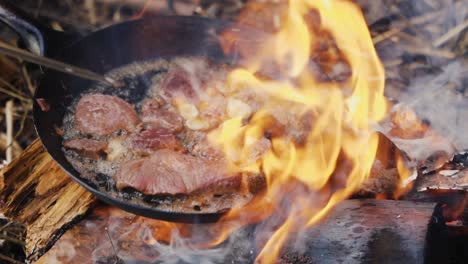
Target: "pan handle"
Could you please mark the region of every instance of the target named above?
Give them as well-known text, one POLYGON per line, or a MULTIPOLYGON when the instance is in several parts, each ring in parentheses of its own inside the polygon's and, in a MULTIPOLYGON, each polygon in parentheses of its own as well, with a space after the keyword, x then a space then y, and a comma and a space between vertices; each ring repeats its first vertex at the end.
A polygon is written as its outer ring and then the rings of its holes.
POLYGON ((75 40, 81 37, 76 34, 72 34, 56 31, 44 25, 14 5, 8 0, 0 0, 0 21, 4 23, 10 27, 20 36, 23 47, 32 52, 38 55, 43 55, 52 56, 55 54, 65 46, 75 40))

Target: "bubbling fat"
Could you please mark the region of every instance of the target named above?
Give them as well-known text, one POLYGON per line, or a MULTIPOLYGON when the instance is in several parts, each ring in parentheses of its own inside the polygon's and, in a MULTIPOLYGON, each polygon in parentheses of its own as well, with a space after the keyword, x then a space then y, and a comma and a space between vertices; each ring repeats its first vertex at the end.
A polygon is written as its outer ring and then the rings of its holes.
MULTIPOLYGON (((133 63, 110 71, 105 75, 113 79, 121 81, 126 85, 120 88, 112 87, 97 83, 82 94, 104 94, 117 96, 134 106, 140 115, 143 101, 149 99, 163 101, 160 88, 163 79, 167 74, 169 69, 174 65, 199 78, 193 85, 200 99, 199 104, 206 108, 201 112, 195 105, 189 102, 179 102, 175 104, 165 103, 165 107, 178 113, 184 120, 184 129, 175 136, 183 143, 185 149, 189 149, 193 143, 186 137, 187 133, 205 133, 211 127, 215 127, 226 114, 226 110, 212 109, 210 101, 213 96, 224 98, 222 93, 226 90, 223 86, 224 79, 228 72, 229 66, 216 64, 203 58, 191 57, 182 57, 169 60, 161 59, 150 61, 133 63), (201 91, 201 85, 209 81, 213 87, 206 91, 201 91)), ((136 190, 131 189, 117 190, 114 176, 124 162, 144 157, 145 154, 129 151, 123 142, 130 132, 124 130, 116 131, 108 135, 97 136, 81 133, 75 123, 75 109, 80 98, 76 98, 68 108, 63 120, 64 142, 75 138, 87 138, 107 142, 107 152, 97 159, 87 157, 72 149, 62 148, 67 159, 80 174, 82 178, 93 184, 99 191, 104 192, 113 197, 137 205, 141 205, 168 212, 199 213, 214 213, 237 207, 242 207, 252 199, 253 195, 245 186, 238 191, 233 191, 225 193, 204 193, 200 192, 186 195, 160 195, 156 196, 146 195, 136 190)), ((237 100, 226 101, 229 117, 237 111, 246 115, 252 110, 247 106, 243 108, 246 104, 237 100)))

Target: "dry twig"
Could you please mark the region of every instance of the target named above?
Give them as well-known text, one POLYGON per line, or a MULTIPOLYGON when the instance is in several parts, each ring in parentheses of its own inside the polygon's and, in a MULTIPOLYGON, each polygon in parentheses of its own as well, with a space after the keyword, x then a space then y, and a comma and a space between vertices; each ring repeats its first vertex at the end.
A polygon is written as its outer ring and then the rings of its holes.
POLYGON ((8 163, 10 163, 12 159, 13 153, 12 149, 13 137, 13 110, 14 104, 13 100, 9 100, 6 104, 5 110, 6 120, 7 140, 6 159, 8 163))
POLYGON ((25 263, 21 262, 9 257, 2 254, 0 254, 0 260, 7 262, 6 263, 19 264, 23 264, 25 263))
POLYGON ((23 113, 21 117, 20 127, 16 133, 15 132, 14 140, 16 141, 17 139, 21 134, 23 132, 26 121, 26 120, 28 116, 29 111, 27 110, 28 106, 28 105, 23 104, 23 109, 24 109, 23 113))
POLYGON ((435 41, 434 40, 434 45, 435 47, 439 47, 446 43, 446 42, 460 34, 463 31, 467 28, 468 28, 468 19, 462 23, 456 26, 450 30, 445 34, 439 38, 435 41))
POLYGON ((28 73, 25 65, 23 64, 21 68, 22 72, 22 75, 27 87, 29 91, 31 96, 34 95, 35 92, 35 88, 32 83, 28 73))

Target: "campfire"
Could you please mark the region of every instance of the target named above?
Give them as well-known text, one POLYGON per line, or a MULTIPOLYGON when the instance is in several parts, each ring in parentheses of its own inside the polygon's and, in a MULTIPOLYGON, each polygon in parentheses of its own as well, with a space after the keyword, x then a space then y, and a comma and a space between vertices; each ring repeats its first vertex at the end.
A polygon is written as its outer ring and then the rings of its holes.
MULTIPOLYGON (((242 176, 239 190, 252 196, 248 203, 232 203, 214 223, 169 221, 144 217, 146 211, 125 211, 100 201, 71 178, 52 159, 47 141, 43 146, 37 140, 2 169, 0 186, 3 198, 2 209, 9 221, 1 230, 14 223, 16 235, 7 244, 20 244, 25 252, 24 260, 39 263, 223 263, 442 263, 448 259, 453 263, 463 263, 467 258, 460 248, 467 248, 466 238, 468 158, 466 140, 449 136, 432 124, 418 105, 423 99, 395 88, 395 59, 390 54, 398 45, 393 38, 416 40, 404 28, 427 23, 431 16, 444 17, 430 12, 397 22, 395 28, 383 27, 393 19, 377 12, 373 4, 343 0, 285 0, 281 1, 233 1, 193 4, 189 1, 173 1, 167 6, 145 1, 131 4, 135 11, 128 18, 134 20, 170 12, 184 13, 192 9, 199 15, 211 17, 213 24, 220 23, 214 18, 227 17, 232 20, 215 33, 209 32, 230 62, 222 88, 223 95, 240 91, 248 95, 245 100, 226 100, 226 117, 206 133, 208 142, 220 150, 229 173, 242 176)), ((463 84, 443 81, 448 71, 466 73, 466 62, 448 61, 435 79, 423 78, 425 82, 442 83, 452 91, 463 84)), ((466 39, 466 23, 460 25, 438 38, 434 45, 440 47, 466 39)), ((124 193, 119 199, 130 201, 138 196, 145 202, 158 200, 159 193, 130 192, 113 188, 124 193)), ((432 50, 415 50, 427 56, 455 56, 444 60, 456 60, 455 53, 445 54, 431 46, 432 50)), ((41 97, 38 103, 44 115, 52 111, 54 103, 41 97)), ((104 1, 98 5, 87 0, 86 8, 92 7, 93 21, 97 23, 96 11, 104 8, 104 1)), ((201 211, 206 201, 190 200, 194 211, 201 211)), ((94 159, 122 155, 102 150, 94 159)), ((134 107, 123 100, 115 102, 115 111, 120 111, 118 104, 130 108, 134 107)), ((13 263, 22 263, 13 257, 1 254, 0 258, 13 263)), ((52 127, 58 136, 67 135, 62 127, 52 127)), ((190 105, 178 97, 177 107, 190 105)), ((120 116, 129 116, 137 120, 139 116, 120 112, 120 116)), ((209 199, 220 200, 221 195, 214 193, 209 199)), ((422 86, 415 76, 414 83, 406 86, 422 86)), ((121 83, 112 89, 124 89, 121 83)), ((192 121, 188 126, 199 127, 192 121)))

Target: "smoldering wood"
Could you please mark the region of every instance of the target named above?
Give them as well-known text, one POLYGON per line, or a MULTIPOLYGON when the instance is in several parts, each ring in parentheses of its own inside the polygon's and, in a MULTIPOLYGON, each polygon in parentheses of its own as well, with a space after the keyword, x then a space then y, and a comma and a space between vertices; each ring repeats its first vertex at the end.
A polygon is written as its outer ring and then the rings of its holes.
POLYGON ((400 150, 387 136, 381 133, 378 133, 379 137, 379 144, 377 148, 377 152, 373 166, 370 172, 369 178, 365 179, 363 183, 360 186, 359 190, 354 193, 357 195, 363 197, 374 197, 378 194, 385 194, 390 196, 398 189, 400 180, 396 161, 399 157, 405 160, 409 160, 405 153, 400 150))
POLYGON ((215 247, 207 249, 197 249, 197 247, 190 246, 189 237, 204 240, 213 232, 215 224, 178 224, 137 216, 114 207, 103 204, 99 204, 95 207, 90 215, 65 233, 49 251, 38 260, 36 264, 61 263, 75 264, 88 263, 196 263, 223 263, 227 260, 233 264, 252 263, 255 257, 253 249, 252 226, 245 227, 233 233, 228 241, 222 243, 220 247, 215 247), (177 232, 177 238, 170 239, 169 237, 177 232), (181 241, 180 237, 188 239, 181 241))
POLYGON ((415 184, 416 190, 420 192, 430 190, 453 190, 468 191, 468 169, 461 170, 443 170, 429 174, 424 175, 418 178, 415 184))
POLYGON ((431 222, 436 207, 435 203, 424 203, 405 201, 377 200, 348 200, 338 204, 327 217, 316 226, 301 234, 294 241, 289 243, 290 247, 284 248, 280 263, 337 263, 425 263, 426 236, 430 230, 431 222))
POLYGON ((416 180, 415 185, 415 191, 421 192, 433 190, 442 191, 468 191, 468 152, 463 151, 456 154, 449 162, 445 163, 442 167, 437 170, 432 171, 428 173, 424 173, 416 180))
MULTIPOLYGON (((278 263, 423 263, 425 258, 426 236, 434 225, 430 220, 433 219, 435 204, 404 201, 374 200, 346 200, 340 204, 320 223, 286 243, 278 263)), ((151 239, 165 237, 164 231, 156 231, 163 222, 132 215, 111 207, 99 205, 92 214, 65 233, 49 251, 37 263, 50 263, 54 261, 65 261, 72 264, 88 261, 91 255, 94 261, 112 260, 126 258, 139 263, 152 263, 169 259, 161 259, 159 249, 151 239), (147 236, 145 230, 151 230, 152 236, 147 236)), ((224 258, 213 257, 210 252, 201 250, 197 260, 207 263, 253 263, 260 249, 255 249, 255 225, 233 232, 227 242, 221 244, 216 250, 225 251, 224 258)), ((172 255, 170 260, 174 263, 184 263, 181 255, 172 255)), ((191 229, 210 230, 212 226, 206 225, 193 225, 191 229)), ((176 242, 171 250, 178 251, 176 242)), ((179 247, 184 243, 178 243, 179 247)))
POLYGON ((14 160, 0 172, 0 192, 2 196, 3 204, 1 211, 10 219, 22 223, 26 226, 26 240, 25 249, 27 259, 34 260, 44 252, 65 230, 69 226, 85 215, 96 199, 87 191, 74 181, 53 161, 51 157, 43 148, 40 142, 36 139, 18 158, 14 160))
POLYGON ((377 172, 371 175, 371 177, 367 179, 361 184, 359 189, 356 193, 356 195, 367 197, 372 196, 379 194, 392 194, 398 188, 399 178, 398 172, 396 168, 390 169, 384 169, 377 172))

